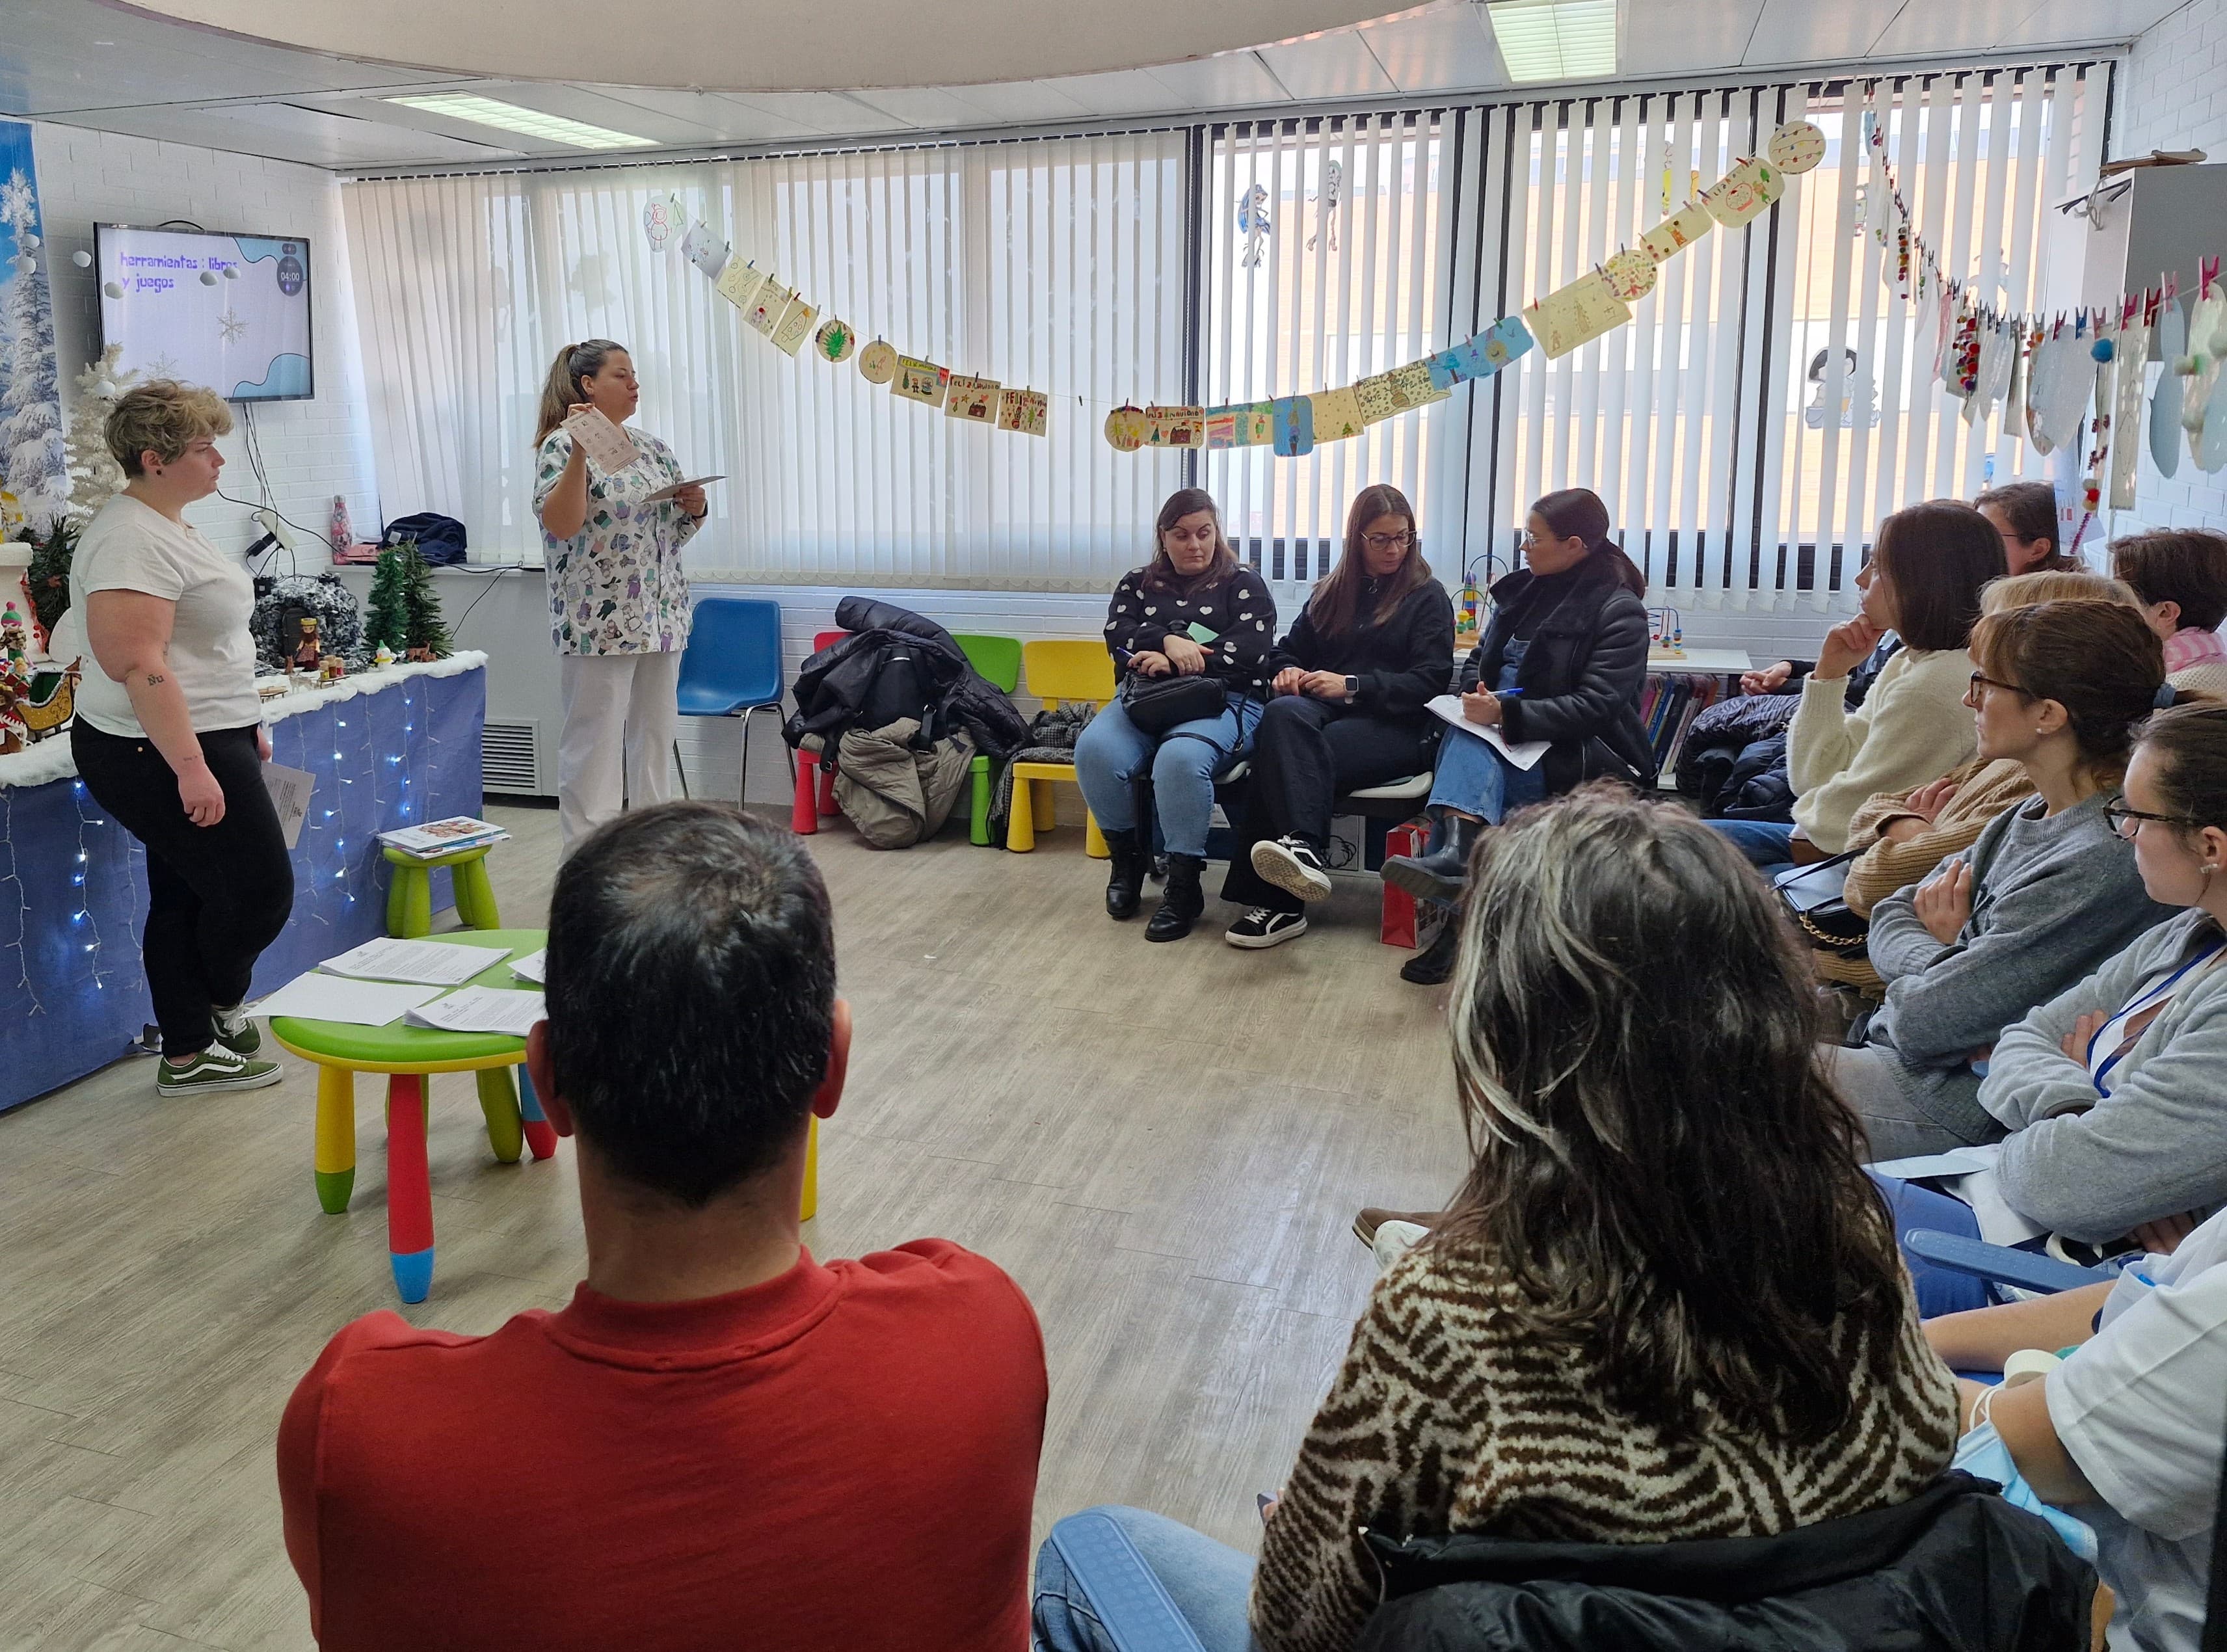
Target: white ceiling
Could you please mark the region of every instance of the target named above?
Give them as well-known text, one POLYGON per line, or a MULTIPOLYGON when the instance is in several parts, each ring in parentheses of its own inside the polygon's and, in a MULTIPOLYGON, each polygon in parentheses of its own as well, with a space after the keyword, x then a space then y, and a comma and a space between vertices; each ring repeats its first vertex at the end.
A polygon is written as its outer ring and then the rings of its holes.
MULTIPOLYGON (((908 90, 707 92, 484 79, 371 65, 335 55, 246 41, 90 0, 0 0, 0 112, 348 170, 545 157, 583 158, 583 151, 391 105, 384 95, 459 88, 618 130, 675 150, 1248 110, 1503 91, 1509 84, 1481 5, 1454 0, 1311 37, 1149 68, 908 90)), ((2127 42, 2177 6, 2175 0, 1623 0, 1619 80, 1701 79, 1710 75, 2103 47, 2127 42)))

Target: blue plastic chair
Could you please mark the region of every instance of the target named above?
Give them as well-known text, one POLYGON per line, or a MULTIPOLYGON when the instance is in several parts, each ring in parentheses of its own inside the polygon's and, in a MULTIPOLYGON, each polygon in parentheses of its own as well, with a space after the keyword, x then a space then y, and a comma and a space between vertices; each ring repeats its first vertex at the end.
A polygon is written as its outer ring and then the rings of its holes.
MULTIPOLYGON (((677 687, 680 714, 698 717, 739 717, 743 722, 742 766, 737 802, 746 802, 750 721, 762 711, 780 715, 785 685, 782 650, 782 609, 775 601, 709 595, 697 600, 677 687)), ((688 784, 676 739, 673 751, 686 796, 688 784)))

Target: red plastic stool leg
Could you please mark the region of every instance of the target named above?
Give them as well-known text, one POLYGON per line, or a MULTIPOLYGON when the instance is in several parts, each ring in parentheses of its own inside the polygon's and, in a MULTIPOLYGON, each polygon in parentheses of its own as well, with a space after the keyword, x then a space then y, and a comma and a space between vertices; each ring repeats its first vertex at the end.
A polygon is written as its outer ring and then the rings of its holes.
POLYGON ((546 1160, 555 1154, 558 1138, 539 1105, 527 1069, 522 1063, 516 1070, 520 1110, 524 1137, 535 1160, 546 1160))
POLYGON ((817 769, 817 759, 814 754, 798 751, 792 812, 792 831, 800 835, 816 833, 818 815, 814 805, 814 778, 817 769))
POLYGON ((388 1219, 390 1260, 399 1294, 407 1303, 423 1302, 429 1293, 434 1263, 434 1241, 426 1142, 427 1119, 424 1076, 417 1075, 392 1075, 388 1082, 388 1219))

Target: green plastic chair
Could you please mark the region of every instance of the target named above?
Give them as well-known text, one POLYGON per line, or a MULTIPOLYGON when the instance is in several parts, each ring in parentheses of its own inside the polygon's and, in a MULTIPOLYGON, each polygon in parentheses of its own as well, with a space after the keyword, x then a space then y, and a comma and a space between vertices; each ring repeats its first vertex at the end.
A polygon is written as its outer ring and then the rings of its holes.
MULTIPOLYGON (((1020 679, 1023 650, 1020 640, 1003 635, 954 634, 954 637, 978 673, 1010 696, 1016 691, 1020 679)), ((972 844, 987 846, 991 842, 988 824, 992 798, 991 763, 986 755, 977 755, 970 766, 972 786, 969 834, 972 844)))

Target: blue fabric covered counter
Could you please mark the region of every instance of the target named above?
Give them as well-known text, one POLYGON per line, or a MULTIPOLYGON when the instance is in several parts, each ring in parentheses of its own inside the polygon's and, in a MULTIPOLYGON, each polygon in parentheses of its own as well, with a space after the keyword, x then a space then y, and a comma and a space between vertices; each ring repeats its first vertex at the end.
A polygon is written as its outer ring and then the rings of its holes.
MULTIPOLYGON (((137 941, 147 901, 143 847, 108 818, 75 776, 66 733, 0 761, 0 1110, 12 1107, 95 1070, 124 1053, 152 1017, 137 941)), ((259 995, 337 953, 383 933, 388 871, 374 832, 481 808, 486 656, 462 653, 445 660, 371 672, 327 689, 289 695, 267 705, 275 762, 313 773, 316 787, 293 859, 297 894, 290 927, 260 960, 252 986, 259 995)), ((436 874, 435 909, 447 904, 444 872, 436 874)))

